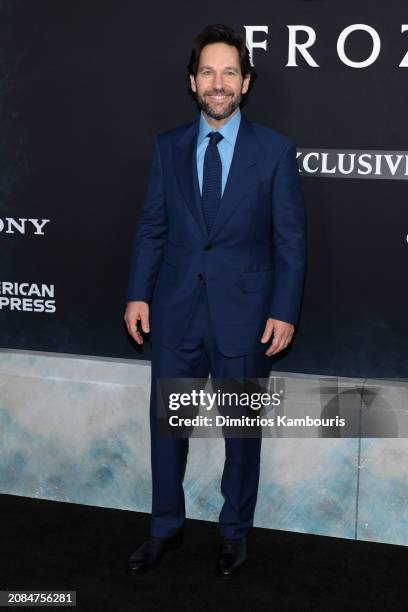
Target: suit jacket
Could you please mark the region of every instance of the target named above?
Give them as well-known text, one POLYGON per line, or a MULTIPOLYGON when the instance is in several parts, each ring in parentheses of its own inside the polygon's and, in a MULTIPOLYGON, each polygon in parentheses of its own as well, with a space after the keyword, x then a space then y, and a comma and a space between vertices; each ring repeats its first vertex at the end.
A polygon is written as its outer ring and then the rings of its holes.
POLYGON ((126 301, 141 300, 150 304, 151 340, 169 348, 175 348, 179 344, 188 325, 203 283, 206 284, 212 323, 218 348, 225 356, 237 356, 267 349, 260 341, 268 317, 296 324, 299 315, 305 267, 305 210, 294 141, 274 130, 250 121, 242 112, 241 120, 227 181, 217 216, 209 235, 204 220, 196 167, 196 141, 200 119, 157 135, 147 192, 134 237, 126 301))

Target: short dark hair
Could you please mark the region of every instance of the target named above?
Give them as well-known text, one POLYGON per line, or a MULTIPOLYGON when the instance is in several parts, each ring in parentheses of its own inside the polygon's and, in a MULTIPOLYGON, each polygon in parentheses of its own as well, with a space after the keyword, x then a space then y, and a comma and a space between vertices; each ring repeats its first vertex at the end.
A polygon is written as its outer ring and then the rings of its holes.
POLYGON ((241 71, 243 77, 250 75, 248 91, 244 94, 242 94, 241 107, 247 102, 248 95, 253 86, 257 76, 256 69, 251 63, 249 51, 246 45, 246 42, 243 36, 232 28, 223 24, 215 24, 204 27, 194 40, 189 62, 187 66, 187 86, 194 99, 196 98, 195 93, 191 90, 190 75, 197 75, 201 51, 207 45, 213 43, 222 42, 235 47, 238 51, 241 71))

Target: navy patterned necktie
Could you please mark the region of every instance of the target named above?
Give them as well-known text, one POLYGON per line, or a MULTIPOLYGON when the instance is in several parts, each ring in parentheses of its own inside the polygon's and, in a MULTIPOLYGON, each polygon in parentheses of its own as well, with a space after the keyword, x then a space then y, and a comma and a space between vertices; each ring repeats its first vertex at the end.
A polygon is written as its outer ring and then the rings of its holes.
POLYGON ((202 197, 203 212, 208 232, 209 233, 211 229, 218 211, 221 199, 222 181, 222 167, 221 158, 217 146, 218 142, 223 139, 223 135, 216 131, 212 131, 207 134, 210 140, 205 152, 203 170, 202 197))

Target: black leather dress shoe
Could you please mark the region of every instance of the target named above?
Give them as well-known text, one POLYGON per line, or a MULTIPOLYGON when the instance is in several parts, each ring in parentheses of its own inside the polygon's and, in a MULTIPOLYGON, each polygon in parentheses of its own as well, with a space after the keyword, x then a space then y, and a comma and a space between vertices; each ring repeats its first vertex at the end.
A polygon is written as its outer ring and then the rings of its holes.
POLYGON ((217 563, 217 574, 224 579, 230 579, 235 574, 245 561, 247 553, 247 538, 245 537, 235 539, 227 538, 223 538, 223 540, 217 563))
POLYGON ((168 537, 162 537, 150 536, 130 557, 128 561, 128 568, 134 573, 138 573, 154 567, 159 563, 165 551, 170 550, 174 550, 181 547, 183 542, 183 532, 179 531, 176 535, 168 537))

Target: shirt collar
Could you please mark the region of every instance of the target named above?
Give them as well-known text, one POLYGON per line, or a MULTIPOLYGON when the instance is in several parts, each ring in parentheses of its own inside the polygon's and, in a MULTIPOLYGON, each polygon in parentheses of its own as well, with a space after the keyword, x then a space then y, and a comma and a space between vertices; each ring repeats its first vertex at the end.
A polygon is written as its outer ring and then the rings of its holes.
MULTIPOLYGON (((221 127, 218 131, 224 138, 228 143, 234 147, 237 136, 241 118, 241 113, 238 107, 238 112, 221 127)), ((198 146, 205 138, 209 131, 214 131, 213 127, 211 126, 205 118, 203 113, 201 110, 199 125, 199 129, 197 141, 198 146)))

